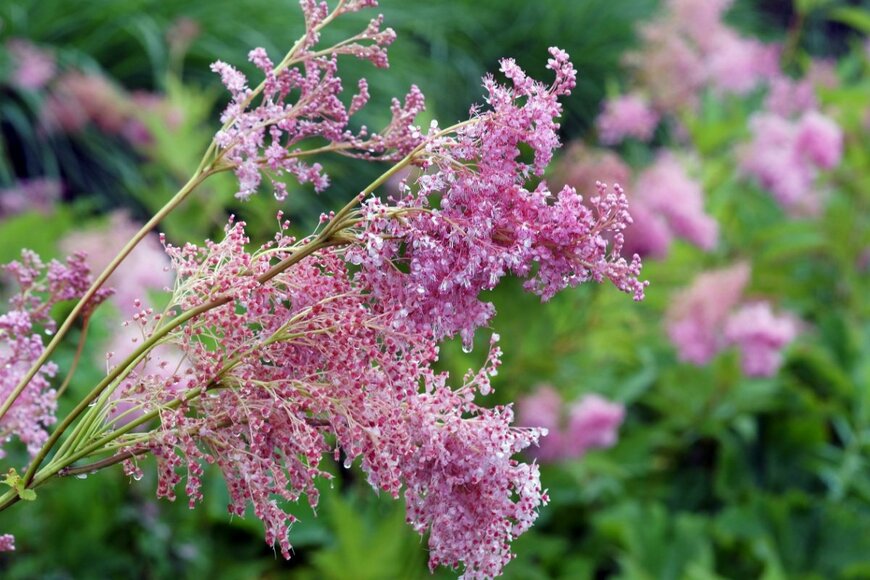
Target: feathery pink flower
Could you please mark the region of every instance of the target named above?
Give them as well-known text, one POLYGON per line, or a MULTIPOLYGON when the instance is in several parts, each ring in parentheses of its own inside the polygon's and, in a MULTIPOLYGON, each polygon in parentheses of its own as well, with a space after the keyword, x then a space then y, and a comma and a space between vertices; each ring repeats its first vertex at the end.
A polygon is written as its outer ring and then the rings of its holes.
POLYGON ((422 332, 433 331, 438 338, 459 333, 469 347, 475 329, 487 323, 494 311, 491 304, 479 301, 481 291, 492 289, 507 272, 527 279, 525 288, 548 299, 561 289, 588 281, 609 279, 620 289, 642 299, 645 283, 637 280, 641 261, 636 257, 630 262, 618 257, 622 243, 622 231, 631 221, 624 192, 616 185, 611 193, 602 183, 588 204, 568 186, 554 196, 542 181, 532 192, 524 187, 530 174, 540 175, 559 143, 555 118, 562 112, 557 97, 573 88, 573 69, 559 50, 551 49, 556 80, 549 88, 527 77, 512 60, 502 61, 502 70, 513 83, 513 88, 501 86, 488 76, 484 82, 492 112, 478 112, 473 121, 453 135, 433 140, 427 145, 428 169, 417 181, 417 191, 407 193, 393 210, 376 198, 363 206, 366 228, 360 237, 361 245, 348 253, 349 260, 361 266, 360 279, 372 289, 379 302, 401 304, 400 318, 422 332), (519 144, 526 143, 534 153, 534 162, 525 165, 519 158, 519 144), (436 207, 428 207, 432 197, 438 201, 436 207), (389 265, 397 262, 405 266, 401 269, 389 265), (606 236, 613 240, 611 252, 606 236))
MULTIPOLYGON (((232 100, 220 118, 226 125, 216 136, 216 142, 239 179, 238 199, 247 200, 261 185, 263 171, 269 175, 276 198, 283 200, 287 194, 286 185, 277 178, 287 174, 301 183, 311 183, 316 191, 323 191, 330 183, 319 164, 303 162, 307 148, 303 143, 312 140, 327 141, 326 148, 348 156, 366 159, 399 160, 421 143, 422 135, 413 120, 425 107, 423 95, 416 86, 412 86, 403 103, 394 98, 391 108, 392 120, 380 133, 371 133, 364 127, 355 133, 349 129, 350 117, 367 103, 369 95, 365 78, 359 81, 357 94, 352 98, 350 106, 345 106, 339 98, 343 88, 338 72, 338 55, 348 54, 383 67, 387 66, 386 48, 396 39, 392 29, 381 30, 382 17, 374 18, 361 33, 324 51, 314 50, 320 38, 318 26, 328 17, 327 4, 304 0, 302 4, 308 32, 304 41, 289 59, 289 66, 275 65, 262 47, 252 50, 248 58, 265 76, 263 92, 257 105, 251 102, 254 93, 244 75, 229 64, 218 61, 211 66, 231 94, 232 100)), ((374 3, 357 1, 343 4, 336 15, 356 11, 374 3)))
MULTIPOLYGON (((290 557, 289 527, 295 519, 277 500, 297 501, 304 493, 312 506, 319 501, 315 478, 332 476, 318 465, 324 456, 345 452, 347 466, 358 459, 372 486, 406 500, 409 525, 429 537, 430 565, 464 566, 467 578, 494 577, 511 558, 509 542, 530 527, 547 496, 542 492, 536 466, 520 464, 510 457, 538 439, 538 430, 513 428, 510 408, 487 409, 474 403, 475 396, 491 393, 490 377, 496 373, 500 354, 493 337, 489 360, 481 371, 468 374, 459 389, 450 389, 445 374, 436 374, 430 366, 437 360, 437 344, 432 336, 390 322, 389 305, 373 308, 370 291, 349 273, 342 249, 323 249, 264 283, 257 280, 275 261, 294 254, 297 241, 281 232, 274 241, 249 254, 242 224, 229 224, 225 240, 204 246, 167 247, 179 276, 173 304, 186 309, 217 296, 228 296, 230 302, 207 312, 166 338, 165 344, 181 348, 191 365, 171 392, 163 382, 139 382, 122 385, 119 397, 138 402, 139 413, 159 412, 162 426, 149 443, 138 443, 156 455, 159 467, 158 495, 172 499, 186 469, 185 491, 192 504, 201 498, 202 462, 215 463, 223 472, 231 496, 230 513, 243 515, 249 502, 265 525, 267 542, 279 545, 285 557, 290 557), (195 338, 203 334, 214 338, 220 346, 195 338), (171 398, 187 401, 173 408, 171 398)), ((148 337, 161 322, 150 313, 142 327, 148 337)))
MULTIPOLYGON (((589 280, 611 279, 620 289, 641 298, 646 284, 637 280, 641 261, 618 258, 622 230, 630 220, 623 191, 599 185, 588 206, 570 187, 553 196, 543 183, 531 191, 525 188, 530 175, 541 175, 559 143, 557 117, 562 112, 557 98, 572 91, 576 74, 565 52, 551 48, 548 66, 556 76, 549 87, 529 78, 511 59, 501 63, 510 88, 485 78, 490 110, 476 110, 472 119, 452 133, 431 133, 415 159, 422 169, 413 194, 408 187, 389 205, 375 197, 347 215, 330 242, 278 273, 272 266, 294 257, 321 238, 296 239, 288 235, 286 221, 272 242, 250 252, 243 224, 230 221, 223 241, 166 248, 177 275, 169 311, 186 311, 218 299, 219 303, 158 340, 160 347, 180 349, 187 368, 154 381, 137 370, 124 374, 113 396, 138 423, 157 416, 161 423, 149 441, 133 440, 128 451, 152 451, 159 463, 158 496, 173 499, 182 480, 191 505, 200 499, 203 462, 217 464, 228 485, 231 513, 243 515, 249 503, 264 525, 266 540, 290 557, 289 527, 295 519, 283 504, 305 497, 313 507, 319 501, 315 479, 331 477, 319 464, 324 456, 345 454, 347 467, 357 460, 372 487, 406 500, 408 524, 429 538, 430 566, 464 566, 465 578, 495 577, 512 557, 509 543, 532 524, 547 497, 541 488, 537 466, 520 463, 512 456, 539 440, 540 429, 514 427, 511 407, 482 408, 475 400, 491 392, 501 353, 494 334, 484 368, 466 375, 458 388, 450 388, 447 375, 434 372, 440 338, 460 333, 469 346, 476 329, 487 322, 493 308, 477 298, 509 271, 528 278, 527 287, 547 298, 560 289, 589 280), (534 153, 528 164, 519 157, 521 143, 534 153)), ((316 43, 316 23, 324 20, 325 3, 304 2, 311 37, 302 44, 316 43)), ((146 310, 137 319, 144 339, 151 339, 163 323, 160 316, 146 310)), ((218 66, 239 98, 248 90, 232 70, 218 66)), ((397 133, 414 115, 396 105, 397 133)), ((268 70, 262 52, 251 56, 268 70)))

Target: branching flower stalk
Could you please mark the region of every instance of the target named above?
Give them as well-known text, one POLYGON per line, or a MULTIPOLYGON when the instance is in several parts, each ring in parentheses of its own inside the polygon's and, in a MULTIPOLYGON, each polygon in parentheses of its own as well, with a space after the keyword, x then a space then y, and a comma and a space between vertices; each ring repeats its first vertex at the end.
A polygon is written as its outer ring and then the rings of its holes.
MULTIPOLYGON (((188 182, 145 224, 96 278, 60 325, 41 355, 24 375, 0 406, 0 420, 4 417, 21 393, 54 353, 81 314, 93 300, 108 279, 122 262, 143 239, 205 181, 214 174, 233 169, 233 165, 223 160, 227 149, 218 149, 217 140, 213 139, 202 158, 198 167, 188 182)), ((351 0, 340 0, 334 10, 316 24, 299 39, 274 69, 275 75, 304 60, 299 53, 318 35, 321 30, 341 15, 354 9, 347 4, 356 4, 351 0)), ((249 92, 239 105, 242 111, 262 94, 268 84, 268 79, 249 92)), ((336 150, 336 143, 308 152, 296 152, 296 156, 312 155, 336 150)), ((231 127, 238 119, 230 115, 224 122, 219 134, 231 127)), ((317 54, 327 55, 341 49, 343 45, 338 45, 317 54)), ((357 35, 356 41, 366 40, 365 35, 357 35)))
MULTIPOLYGON (((473 108, 470 119, 442 130, 434 123, 425 133, 413 123, 424 106, 422 94, 413 86, 404 101, 392 101, 392 121, 379 133, 349 129, 350 117, 369 100, 364 79, 347 106, 340 99, 337 55, 348 54, 386 67, 386 48, 396 36, 375 17, 362 33, 326 49, 316 49, 321 29, 340 15, 376 5, 375 0, 342 0, 331 11, 325 2, 301 0, 307 32, 276 66, 261 48, 248 55, 266 79, 252 91, 243 75, 225 62, 212 65, 232 95, 220 129, 191 182, 140 232, 86 292, 86 276, 74 267, 58 279, 76 282, 61 298, 82 297, 70 317, 3 405, 7 411, 37 386, 33 381, 65 332, 101 291, 100 286, 137 241, 211 174, 231 169, 239 179, 238 198, 245 200, 259 190, 265 174, 277 199, 287 196, 284 175, 322 191, 330 183, 321 166, 304 159, 326 152, 394 164, 337 212, 322 216, 316 233, 297 241, 280 215, 275 239, 250 252, 244 223, 230 218, 223 241, 176 247, 163 241, 177 277, 168 308, 158 315, 145 307, 130 320, 142 338, 47 436, 45 412, 33 432, 30 464, 22 476, 10 471, 0 510, 35 496, 33 490, 50 480, 123 463, 126 473, 139 479, 138 457, 155 456, 158 468, 158 496, 173 500, 183 479, 191 508, 202 499, 203 464, 215 464, 228 484, 231 514, 243 516, 249 505, 264 525, 266 541, 290 558, 289 528, 296 518, 283 507, 305 496, 313 508, 319 500, 316 480, 333 476, 320 466, 323 458, 346 456, 345 468, 357 460, 370 485, 406 502, 408 524, 428 538, 429 566, 463 567, 466 578, 496 577, 511 559, 510 542, 529 528, 548 499, 541 486, 537 465, 520 463, 513 456, 537 442, 544 430, 514 427, 512 406, 484 407, 476 400, 491 393, 501 354, 494 332, 483 369, 468 372, 457 388, 433 369, 441 340, 459 335, 469 349, 479 328, 488 325, 495 308, 478 297, 509 274, 525 279, 525 288, 546 300, 565 288, 605 279, 640 301, 647 283, 638 280, 641 260, 620 258, 624 228, 631 222, 623 189, 602 185, 586 200, 569 186, 554 194, 541 178, 558 144, 560 100, 574 89, 576 73, 565 52, 552 47, 547 65, 556 77, 550 86, 531 79, 509 58, 500 64, 508 86, 486 76, 487 108, 473 108), (420 174, 386 202, 375 194, 388 180, 412 164, 420 174)), ((22 287, 31 284, 28 268, 17 266, 22 287)), ((22 335, 33 325, 6 323, 22 335)))

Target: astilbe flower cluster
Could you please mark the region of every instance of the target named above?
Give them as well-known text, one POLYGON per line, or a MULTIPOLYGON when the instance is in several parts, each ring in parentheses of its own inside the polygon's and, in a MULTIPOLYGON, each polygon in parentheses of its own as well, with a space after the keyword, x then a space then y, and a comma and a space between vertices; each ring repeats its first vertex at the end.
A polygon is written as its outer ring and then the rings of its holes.
POLYGON ((774 375, 782 364, 782 350, 798 336, 799 322, 790 314, 775 315, 769 302, 761 301, 742 302, 744 290, 749 281, 750 269, 747 263, 739 263, 733 266, 704 273, 696 277, 690 287, 676 294, 667 313, 667 332, 678 353, 680 359, 698 365, 706 364, 721 351, 730 346, 737 346, 741 354, 741 366, 745 376, 762 377, 774 375))
MULTIPOLYGON (((43 352, 43 337, 51 334, 56 327, 50 311, 57 303, 80 298, 90 285, 89 270, 82 254, 73 255, 64 263, 53 260, 46 264, 33 252, 24 249, 20 260, 3 266, 3 271, 17 286, 16 292, 10 297, 8 310, 0 318, 0 401, 5 401, 12 393, 21 379, 43 352)), ((0 457, 6 456, 3 445, 15 437, 25 444, 29 453, 35 455, 48 437, 47 428, 55 422, 56 396, 49 380, 56 374, 57 366, 50 362, 43 366, 13 403, 9 410, 0 420, 0 457)), ((94 300, 95 305, 110 293, 104 291, 94 300)))
MULTIPOLYGON (((158 416, 161 426, 150 435, 126 434, 126 453, 153 452, 159 463, 158 495, 172 499, 185 471, 185 491, 192 505, 201 498, 202 462, 217 464, 228 483, 231 513, 242 515, 249 504, 264 523, 267 541, 290 557, 289 527, 296 520, 282 505, 305 496, 313 507, 319 502, 315 479, 332 477, 319 463, 325 455, 344 456, 346 466, 357 460, 372 486, 406 502, 408 524, 429 538, 430 565, 464 566, 466 578, 495 577, 512 557, 509 543, 531 525, 548 496, 541 489, 537 466, 517 462, 512 456, 538 441, 540 429, 514 427, 511 407, 484 408, 474 400, 491 392, 501 353, 493 334, 487 363, 451 389, 447 375, 434 372, 439 340, 460 333, 467 346, 493 313, 477 296, 510 272, 527 278, 526 287, 546 299, 567 286, 607 279, 639 300, 646 284, 637 280, 641 260, 620 258, 621 232, 630 221, 624 192, 601 185, 587 206, 571 187, 552 195, 543 182, 529 190, 529 176, 540 176, 558 144, 559 97, 573 89, 576 74, 564 51, 550 49, 556 80, 548 87, 529 78, 510 60, 502 61, 502 71, 513 83, 509 89, 486 77, 489 109, 474 108, 471 120, 452 131, 431 130, 413 156, 423 173, 390 203, 374 197, 336 223, 325 216, 323 231, 300 241, 288 235, 285 221, 273 241, 249 253, 243 224, 230 221, 223 241, 166 248, 177 276, 168 312, 202 310, 185 325, 162 333, 167 316, 144 309, 136 319, 144 339, 182 353, 172 373, 157 373, 146 364, 128 365, 114 385, 105 419, 136 416, 136 425, 158 416), (520 145, 530 146, 533 158, 523 161, 520 145)), ((424 137, 403 120, 381 136, 388 145, 361 154, 379 156, 388 149, 404 151, 424 137)), ((245 89, 237 83, 228 119, 245 118, 240 106, 245 89)), ((260 152, 245 150, 240 162, 260 171, 260 152)), ((230 130, 241 143, 251 125, 232 121, 230 130)), ((322 15, 313 4, 304 3, 310 28, 322 15)), ((328 133, 344 147, 348 133, 328 133)), ((135 475, 139 467, 131 459, 126 468, 135 475)), ((396 105, 398 119, 411 113, 396 105)))
POLYGON ((340 15, 376 5, 376 2, 344 2, 332 13, 325 2, 306 0, 301 3, 305 15, 307 34, 280 64, 275 65, 262 48, 251 50, 249 60, 266 75, 258 104, 244 75, 227 63, 215 62, 212 67, 232 95, 232 100, 220 119, 226 124, 216 137, 216 142, 226 162, 233 167, 239 182, 238 198, 247 199, 258 189, 264 172, 268 175, 277 199, 282 200, 287 196, 286 184, 280 179, 284 174, 292 176, 301 183, 311 183, 317 192, 327 189, 329 181, 320 164, 302 161, 312 143, 318 143, 328 150, 353 157, 397 161, 421 143, 422 136, 412 122, 424 108, 423 94, 413 85, 403 104, 394 99, 391 109, 392 121, 379 133, 370 133, 365 126, 355 133, 348 126, 351 116, 362 108, 370 98, 366 79, 359 80, 358 90, 347 107, 340 99, 343 87, 338 71, 338 56, 344 54, 370 61, 378 67, 388 67, 386 48, 396 39, 393 29, 381 29, 382 17, 375 18, 360 34, 326 49, 316 50, 321 27, 340 15))
POLYGON ((518 405, 517 420, 519 425, 543 429, 547 432, 541 437, 539 445, 528 449, 528 453, 539 461, 546 462, 580 458, 592 449, 612 447, 617 441, 619 428, 624 420, 625 412, 623 405, 609 401, 597 394, 587 394, 568 405, 559 393, 548 384, 537 388, 535 392, 519 400, 518 405))

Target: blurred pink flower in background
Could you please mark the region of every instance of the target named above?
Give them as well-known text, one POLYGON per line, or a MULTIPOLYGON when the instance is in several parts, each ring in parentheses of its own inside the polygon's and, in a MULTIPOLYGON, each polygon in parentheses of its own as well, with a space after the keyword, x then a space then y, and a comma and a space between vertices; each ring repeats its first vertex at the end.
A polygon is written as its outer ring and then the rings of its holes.
POLYGON ((542 437, 538 447, 529 448, 529 453, 543 462, 580 458, 593 448, 606 448, 615 445, 618 439, 618 430, 624 419, 625 410, 623 405, 611 402, 596 394, 587 394, 567 406, 558 392, 550 385, 542 385, 532 394, 519 400, 517 420, 519 425, 527 427, 544 427, 548 433, 542 437))
MULTIPOLYGON (((136 305, 137 300, 149 305, 147 290, 161 290, 173 283, 173 275, 169 270, 170 262, 157 236, 152 234, 141 241, 126 260, 124 260, 107 282, 116 290, 111 300, 118 307, 125 318, 130 317, 137 313, 142 307, 136 305)), ((128 240, 132 238, 140 227, 123 212, 115 212, 110 217, 106 227, 74 232, 65 237, 61 242, 62 251, 69 253, 83 251, 87 253, 87 262, 93 272, 99 273, 106 267, 128 240)))
POLYGON ((617 154, 610 150, 588 147, 581 141, 577 140, 572 142, 556 163, 552 176, 548 181, 553 191, 559 191, 567 185, 574 188, 581 195, 588 196, 597 191, 596 182, 618 184, 625 187, 632 181, 632 170, 617 154))
POLYGON ((795 121, 770 113, 765 113, 754 116, 750 123, 752 139, 744 148, 740 156, 740 166, 745 173, 757 179, 762 187, 769 190, 785 209, 794 212, 818 213, 821 202, 814 183, 819 169, 830 169, 838 165, 842 157, 843 145, 842 131, 833 120, 816 111, 808 111, 795 121))
POLYGON ((56 202, 60 200, 63 187, 60 181, 52 178, 39 177, 18 180, 12 187, 0 188, 0 219, 30 211, 35 211, 46 214, 51 212, 56 202))
POLYGON ((782 364, 782 349, 796 337, 799 329, 797 321, 789 315, 776 316, 768 302, 755 302, 743 306, 728 318, 725 328, 725 336, 728 343, 738 346, 741 354, 741 366, 745 375, 752 377, 766 377, 774 375, 782 364))
POLYGON ((765 101, 764 109, 783 117, 790 117, 818 107, 818 103, 815 92, 815 88, 809 78, 795 79, 783 76, 772 79, 765 101))
POLYGON ((519 400, 517 404, 517 421, 519 425, 530 427, 541 427, 547 429, 547 434, 541 438, 537 448, 530 448, 530 453, 542 461, 553 461, 561 457, 562 449, 561 419, 563 402, 561 395, 552 387, 548 385, 542 385, 534 393, 519 400))
POLYGON ((573 404, 570 409, 567 432, 563 440, 566 455, 570 457, 578 457, 583 455, 589 450, 595 448, 606 448, 614 446, 618 439, 618 430, 624 419, 625 410, 623 405, 611 402, 597 394, 587 394, 573 404))
POLYGON ((11 551, 15 551, 15 541, 14 537, 10 534, 2 534, 0 537, 0 552, 11 551))
POLYGON ((639 85, 649 91, 654 106, 658 111, 671 113, 687 108, 692 109, 697 105, 699 92, 704 85, 706 72, 703 59, 689 40, 681 36, 679 29, 672 22, 659 20, 641 25, 638 33, 642 39, 642 48, 625 56, 625 63, 633 68, 639 85))
POLYGON ((733 4, 733 0, 668 0, 667 8, 673 16, 675 20, 691 33, 693 39, 700 43, 704 42, 705 35, 718 30, 722 27, 722 18, 724 14, 733 4))
POLYGON ((750 277, 750 266, 742 262, 733 266, 704 273, 697 276, 690 287, 675 294, 666 314, 666 329, 669 337, 676 348, 680 360, 700 365, 708 363, 724 346, 721 330, 730 312, 739 302, 750 277))
MULTIPOLYGON (((624 231, 623 255, 662 258, 666 256, 675 237, 683 239, 707 251, 712 250, 718 241, 718 223, 704 211, 704 196, 700 184, 691 178, 674 154, 662 154, 652 165, 642 172, 628 191, 630 212, 634 221, 624 231)), ((608 150, 590 148, 579 142, 571 144, 558 163, 550 182, 556 189, 569 185, 584 195, 594 191, 596 180, 625 184, 632 181, 632 170, 618 155, 608 150)))
POLYGON ((636 81, 650 93, 654 107, 661 112, 673 113, 685 109, 693 109, 698 105, 700 93, 706 86, 721 94, 745 94, 779 74, 779 47, 742 36, 723 21, 723 15, 732 5, 732 0, 670 0, 663 16, 640 25, 639 34, 643 42, 640 48, 627 56, 626 63, 634 69, 636 81))
POLYGON ((51 133, 58 132, 73 134, 83 130, 91 124, 108 135, 118 135, 134 146, 146 146, 151 144, 152 136, 144 120, 156 115, 171 132, 182 122, 182 111, 171 105, 163 95, 142 91, 130 93, 115 85, 107 78, 99 74, 74 71, 64 72, 52 85, 40 113, 40 122, 43 129, 51 133))
POLYGON ((654 164, 647 168, 639 175, 634 187, 633 197, 644 204, 649 211, 662 217, 674 236, 684 239, 704 250, 710 251, 716 246, 718 239, 718 223, 704 211, 704 196, 700 184, 689 176, 676 156, 666 153, 658 157, 654 164))
POLYGON ((638 94, 627 94, 606 101, 602 112, 597 120, 597 125, 600 141, 607 145, 614 145, 629 137, 648 142, 652 137, 659 120, 659 115, 650 105, 646 98, 638 94))
POLYGON ((668 255, 674 235, 662 215, 654 211, 642 200, 631 200, 630 209, 634 222, 625 230, 624 237, 623 255, 630 255, 637 254, 643 257, 659 259, 664 258, 668 255))
POLYGON ((123 100, 118 90, 103 76, 75 71, 67 71, 60 76, 53 85, 50 93, 40 113, 43 127, 50 132, 74 133, 81 130, 89 123, 93 123, 106 133, 116 134, 121 131, 125 118, 123 100))
POLYGON ((797 131, 795 147, 798 153, 803 159, 808 160, 821 169, 831 169, 839 165, 843 155, 843 134, 841 128, 830 118, 816 111, 810 111, 802 116, 797 126, 797 131))
POLYGON ((711 45, 706 54, 707 72, 708 81, 713 88, 720 93, 747 94, 762 83, 778 75, 780 70, 779 61, 779 48, 773 45, 766 45, 753 39, 748 39, 740 36, 730 29, 723 29, 711 36, 711 45))
POLYGON ((23 39, 12 39, 6 42, 6 47, 12 60, 13 70, 10 81, 13 86, 27 90, 36 90, 41 88, 54 78, 57 69, 55 59, 52 53, 42 49, 23 39))
POLYGON ((680 360, 700 365, 706 364, 718 353, 729 346, 737 346, 740 352, 742 372, 749 377, 773 376, 781 365, 783 348, 797 337, 800 322, 791 315, 775 315, 769 302, 755 301, 738 306, 750 274, 749 266, 743 262, 731 267, 708 272, 698 276, 689 288, 676 295, 667 314, 667 332, 677 350, 680 360))

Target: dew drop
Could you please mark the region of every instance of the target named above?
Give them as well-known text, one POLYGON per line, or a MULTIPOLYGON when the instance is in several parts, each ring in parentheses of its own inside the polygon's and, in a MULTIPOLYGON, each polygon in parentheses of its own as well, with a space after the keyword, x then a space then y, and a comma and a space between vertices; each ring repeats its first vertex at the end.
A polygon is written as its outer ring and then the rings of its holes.
POLYGON ((473 346, 469 344, 470 345, 463 344, 462 347, 462 351, 467 354, 467 353, 471 353, 473 349, 473 346))
POLYGON ((346 458, 343 463, 345 469, 350 469, 352 466, 353 462, 352 458, 346 458))
POLYGON ((139 472, 135 473, 132 476, 135 481, 140 481, 143 477, 143 473, 139 472))
POLYGON ((87 478, 89 474, 85 473, 80 473, 75 475, 76 478, 79 479, 83 480, 87 478))

